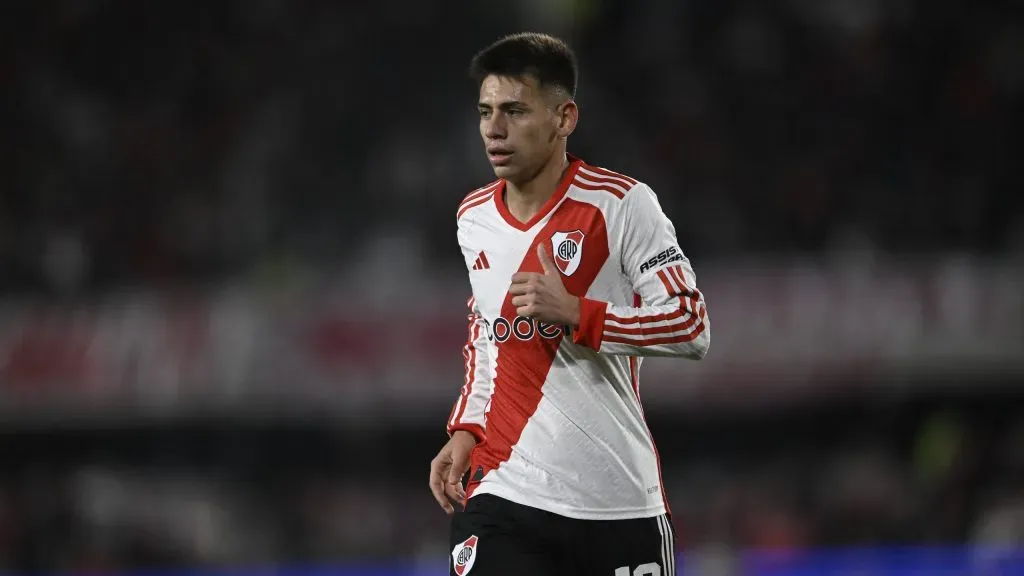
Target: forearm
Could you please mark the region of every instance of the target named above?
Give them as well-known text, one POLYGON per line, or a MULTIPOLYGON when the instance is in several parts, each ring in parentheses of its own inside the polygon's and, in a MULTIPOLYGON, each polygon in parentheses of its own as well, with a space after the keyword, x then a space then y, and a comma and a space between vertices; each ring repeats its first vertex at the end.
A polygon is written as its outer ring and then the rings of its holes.
POLYGON ((490 397, 491 385, 489 374, 490 364, 484 323, 479 314, 474 311, 468 317, 468 331, 467 340, 463 348, 463 355, 465 374, 464 383, 447 422, 447 429, 449 436, 460 429, 474 435, 479 443, 485 439, 486 415, 486 407, 490 397))
POLYGON ((478 443, 483 442, 486 437, 486 405, 490 395, 490 389, 485 382, 476 381, 464 386, 453 407, 447 423, 447 431, 449 436, 460 430, 470 433, 476 438, 478 443))
POLYGON ((642 306, 622 306, 584 298, 580 303, 580 322, 573 334, 574 342, 608 354, 636 356, 662 356, 679 357, 699 360, 705 356, 710 343, 710 327, 706 309, 695 289, 692 294, 686 294, 675 297, 665 304, 642 306))

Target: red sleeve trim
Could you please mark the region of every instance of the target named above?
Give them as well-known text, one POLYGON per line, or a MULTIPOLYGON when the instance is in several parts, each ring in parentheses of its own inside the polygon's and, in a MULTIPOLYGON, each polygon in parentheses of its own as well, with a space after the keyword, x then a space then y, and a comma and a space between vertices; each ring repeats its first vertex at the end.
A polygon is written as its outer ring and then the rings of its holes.
POLYGON ((573 342, 597 350, 601 348, 608 303, 586 298, 580 298, 580 324, 573 334, 573 342))
POLYGON ((458 424, 448 428, 448 432, 449 436, 453 435, 455 431, 459 431, 460 430, 470 432, 476 439, 478 444, 483 443, 486 439, 484 428, 482 426, 475 424, 458 424))

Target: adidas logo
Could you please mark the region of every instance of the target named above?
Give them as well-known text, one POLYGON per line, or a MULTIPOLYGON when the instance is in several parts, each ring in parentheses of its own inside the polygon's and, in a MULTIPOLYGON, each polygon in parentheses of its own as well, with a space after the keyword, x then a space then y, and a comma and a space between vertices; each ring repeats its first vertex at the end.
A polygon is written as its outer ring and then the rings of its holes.
POLYGON ((489 263, 485 254, 482 250, 478 255, 474 264, 472 267, 472 271, 489 269, 490 267, 489 263))

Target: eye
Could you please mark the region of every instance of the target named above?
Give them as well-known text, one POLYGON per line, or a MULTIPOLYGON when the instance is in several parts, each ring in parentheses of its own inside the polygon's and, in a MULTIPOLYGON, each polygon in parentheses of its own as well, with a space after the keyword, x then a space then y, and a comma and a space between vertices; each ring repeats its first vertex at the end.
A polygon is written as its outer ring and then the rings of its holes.
POLYGON ((520 116, 524 114, 524 110, 518 109, 513 108, 508 110, 507 114, 514 117, 519 116, 520 116))
POLYGON ((481 118, 488 118, 490 115, 490 110, 486 109, 478 109, 478 112, 481 118))

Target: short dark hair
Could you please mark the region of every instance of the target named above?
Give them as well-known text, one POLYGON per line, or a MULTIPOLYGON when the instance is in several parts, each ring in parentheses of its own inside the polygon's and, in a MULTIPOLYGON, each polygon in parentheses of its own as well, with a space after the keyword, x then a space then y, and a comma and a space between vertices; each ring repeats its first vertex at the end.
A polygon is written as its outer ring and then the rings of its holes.
POLYGON ((518 78, 529 76, 535 77, 542 87, 552 86, 565 90, 571 97, 575 97, 578 73, 577 59, 571 48, 562 40, 549 35, 540 33, 525 32, 505 36, 475 55, 470 64, 470 77, 479 85, 490 75, 518 78))

